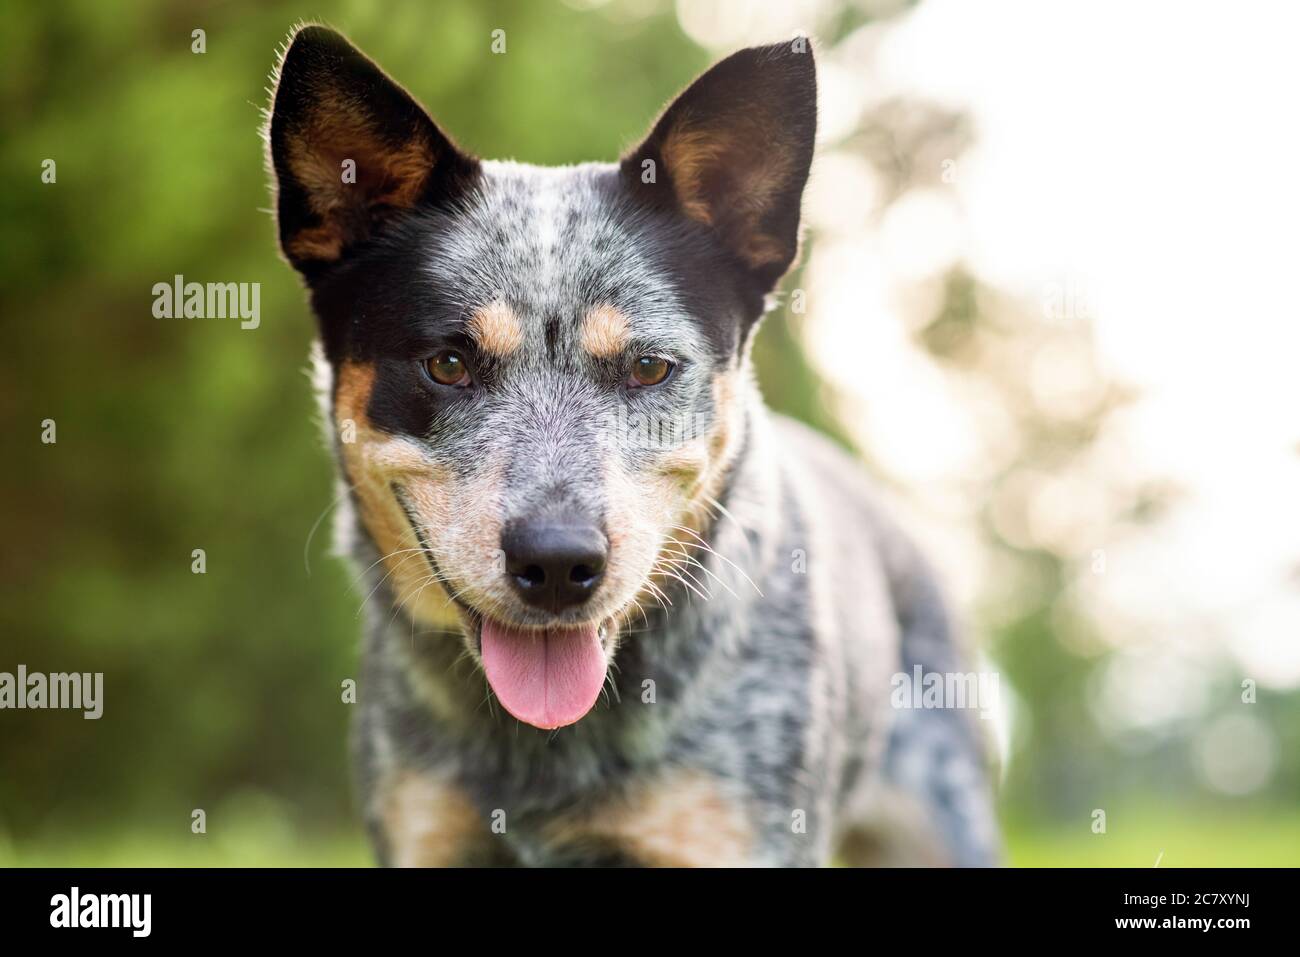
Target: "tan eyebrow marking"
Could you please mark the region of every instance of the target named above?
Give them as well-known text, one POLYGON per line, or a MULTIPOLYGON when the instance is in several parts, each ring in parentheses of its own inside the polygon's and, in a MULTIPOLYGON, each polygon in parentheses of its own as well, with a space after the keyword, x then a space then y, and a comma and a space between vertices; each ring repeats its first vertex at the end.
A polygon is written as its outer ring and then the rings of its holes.
POLYGON ((506 356, 518 349, 523 342, 523 328, 518 318, 509 306, 498 300, 482 307, 472 315, 467 325, 468 331, 482 351, 497 356, 506 356))
POLYGON ((593 307, 584 319, 581 331, 581 344, 586 351, 598 358, 610 358, 620 353, 626 345, 630 334, 630 324, 628 318, 620 311, 607 303, 593 307))

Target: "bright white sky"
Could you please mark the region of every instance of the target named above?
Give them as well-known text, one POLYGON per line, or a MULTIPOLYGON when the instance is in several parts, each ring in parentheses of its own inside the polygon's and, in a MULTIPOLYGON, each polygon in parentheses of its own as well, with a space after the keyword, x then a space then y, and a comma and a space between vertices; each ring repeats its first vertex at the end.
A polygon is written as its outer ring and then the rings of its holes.
MULTIPOLYGON (((819 239, 807 274, 811 347, 824 374, 859 398, 858 437, 906 484, 938 487, 980 464, 967 419, 972 414, 907 340, 897 308, 898 285, 964 260, 989 282, 1040 303, 1050 285, 1078 290, 1087 303, 1106 372, 1140 389, 1140 400, 1120 420, 1124 469, 1173 482, 1186 493, 1168 519, 1133 544, 1108 548, 1109 569, 1087 596, 1127 641, 1156 642, 1171 657, 1209 658, 1228 652, 1263 685, 1300 685, 1300 306, 1297 301, 1300 251, 1300 4, 1019 0, 975 4, 961 0, 925 0, 884 27, 869 27, 819 58, 823 144, 805 208, 819 239), (961 158, 951 192, 913 195, 894 207, 876 230, 864 228, 876 205, 877 181, 865 161, 833 148, 866 103, 900 93, 959 107, 974 120, 979 144, 961 158)), ((816 30, 832 0, 757 5, 731 0, 679 0, 677 15, 688 35, 719 51, 816 30)))

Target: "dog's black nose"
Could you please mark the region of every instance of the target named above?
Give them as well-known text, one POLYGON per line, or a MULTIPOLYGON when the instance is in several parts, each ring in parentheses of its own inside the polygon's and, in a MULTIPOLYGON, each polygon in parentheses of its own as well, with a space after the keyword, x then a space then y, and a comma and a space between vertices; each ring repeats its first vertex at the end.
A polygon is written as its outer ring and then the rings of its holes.
POLYGON ((506 572, 521 597, 532 606, 555 612, 583 603, 594 592, 604 573, 608 551, 608 540, 597 527, 590 525, 560 525, 517 521, 507 526, 502 536, 506 572))

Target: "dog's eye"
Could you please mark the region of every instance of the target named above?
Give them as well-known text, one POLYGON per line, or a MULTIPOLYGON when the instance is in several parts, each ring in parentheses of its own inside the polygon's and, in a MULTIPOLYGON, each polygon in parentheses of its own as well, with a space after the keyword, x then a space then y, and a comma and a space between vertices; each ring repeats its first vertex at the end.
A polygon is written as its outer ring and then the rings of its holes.
POLYGON ((655 356, 641 356, 635 360, 632 370, 627 381, 628 387, 635 388, 658 385, 665 381, 673 370, 673 363, 663 357, 655 356))
POLYGON ((464 386, 469 384, 470 379, 466 362, 458 352, 451 350, 444 350, 426 360, 425 367, 428 374, 435 382, 450 386, 464 386))

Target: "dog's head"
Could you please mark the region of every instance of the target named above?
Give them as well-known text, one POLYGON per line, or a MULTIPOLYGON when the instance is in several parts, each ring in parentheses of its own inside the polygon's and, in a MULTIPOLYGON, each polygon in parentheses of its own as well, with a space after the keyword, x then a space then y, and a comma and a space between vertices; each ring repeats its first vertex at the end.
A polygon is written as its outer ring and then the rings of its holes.
POLYGON ((411 97, 339 34, 313 25, 294 34, 280 64, 268 131, 282 251, 307 282, 332 380, 332 410, 342 468, 398 600, 418 622, 458 629, 506 710, 544 729, 572 723, 597 699, 619 630, 673 578, 690 580, 693 548, 743 437, 741 396, 748 394, 747 348, 769 292, 797 255, 800 198, 810 166, 815 128, 815 71, 807 41, 743 50, 713 67, 671 104, 644 141, 619 163, 552 169, 477 160, 455 146, 411 97))

